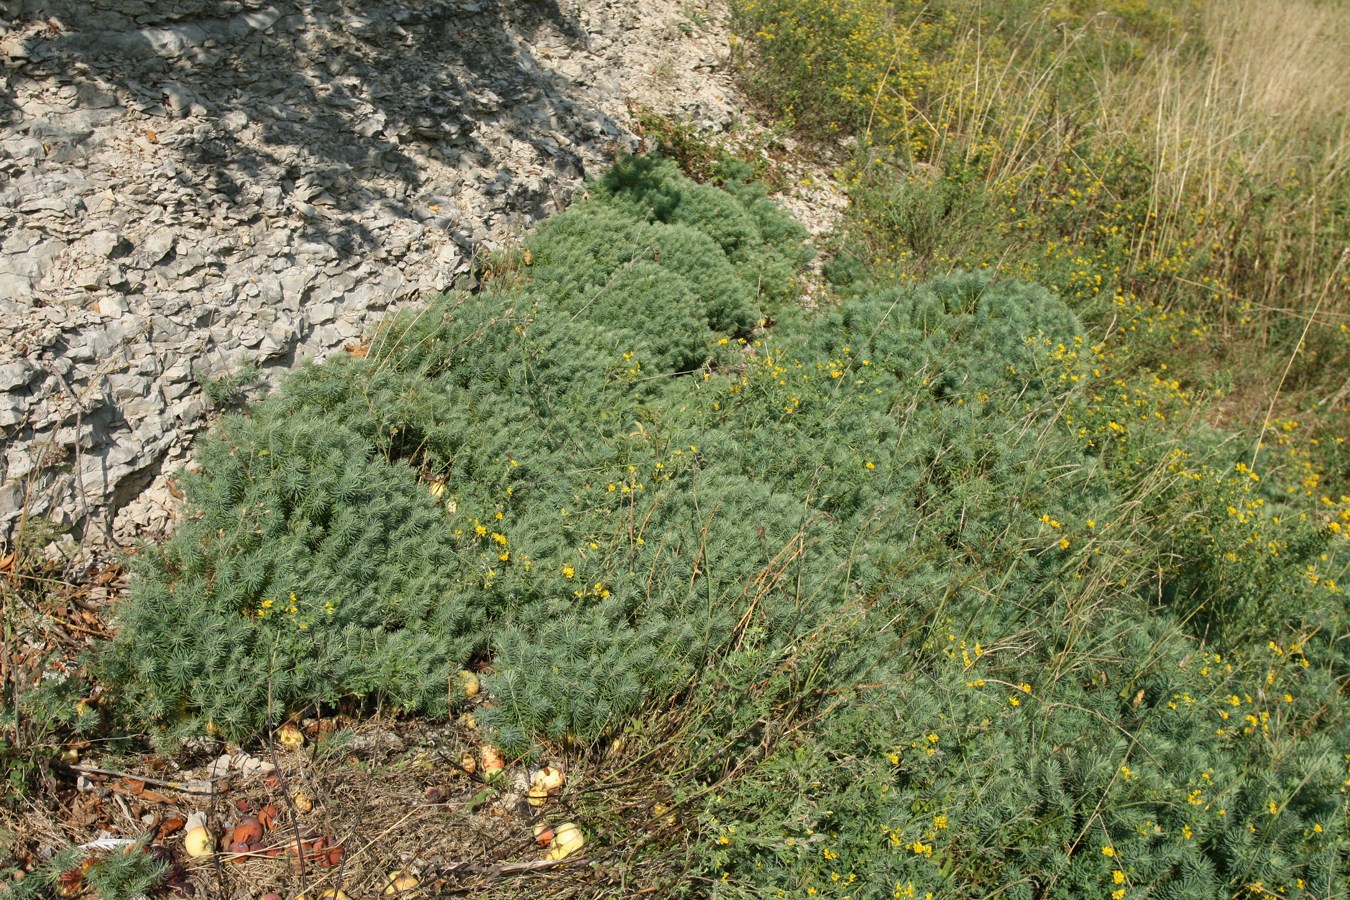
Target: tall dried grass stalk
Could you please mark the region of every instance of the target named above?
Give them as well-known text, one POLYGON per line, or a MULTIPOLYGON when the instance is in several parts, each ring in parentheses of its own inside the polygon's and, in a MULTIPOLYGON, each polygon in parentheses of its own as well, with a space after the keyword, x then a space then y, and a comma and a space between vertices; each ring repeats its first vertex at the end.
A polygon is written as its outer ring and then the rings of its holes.
MULTIPOLYGON (((1150 203, 1159 231, 1151 246, 1173 247, 1192 228, 1195 199, 1201 197, 1216 231, 1203 237, 1222 245, 1215 252, 1229 255, 1228 280, 1243 292, 1234 298, 1259 311, 1310 310, 1339 254, 1347 225, 1343 201, 1350 188, 1350 68, 1344 49, 1350 45, 1350 6, 1313 0, 1205 0, 1201 5, 1202 53, 1186 40, 1155 50, 1143 65, 1126 74, 1108 75, 1101 89, 1100 128, 1135 137, 1150 155, 1155 174, 1150 203), (1238 260, 1237 244, 1254 234, 1254 259, 1238 260)), ((1329 322, 1343 321, 1350 305, 1350 296, 1325 304, 1320 314, 1329 322)))

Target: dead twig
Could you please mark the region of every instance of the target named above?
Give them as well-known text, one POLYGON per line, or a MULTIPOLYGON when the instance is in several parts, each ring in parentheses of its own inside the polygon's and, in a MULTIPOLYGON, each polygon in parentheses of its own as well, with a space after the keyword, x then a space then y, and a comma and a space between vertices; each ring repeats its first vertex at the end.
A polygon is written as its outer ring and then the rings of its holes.
POLYGON ((498 878, 549 871, 560 868, 572 867, 591 862, 590 857, 580 857, 575 859, 557 860, 547 859, 516 863, 509 863, 491 866, 468 862, 451 864, 447 874, 452 875, 463 874, 487 878, 498 878))
POLYGON ((101 775, 123 778, 153 786, 167 788, 184 793, 209 796, 219 793, 215 782, 227 780, 229 776, 219 776, 191 781, 167 781, 131 773, 82 764, 72 764, 67 767, 76 773, 101 775), (203 788, 203 784, 210 785, 203 788))

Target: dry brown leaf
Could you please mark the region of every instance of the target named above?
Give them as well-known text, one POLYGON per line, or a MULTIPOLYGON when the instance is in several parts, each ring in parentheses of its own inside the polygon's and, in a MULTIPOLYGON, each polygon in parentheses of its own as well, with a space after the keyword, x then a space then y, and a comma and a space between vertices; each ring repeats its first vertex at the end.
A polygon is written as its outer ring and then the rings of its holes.
POLYGON ((104 818, 104 814, 101 799, 93 794, 83 794, 75 797, 71 805, 71 810, 67 822, 67 827, 82 828, 94 825, 104 818))
POLYGON ((184 827, 186 821, 183 817, 173 816, 164 819, 160 824, 157 830, 158 837, 161 841, 184 827))

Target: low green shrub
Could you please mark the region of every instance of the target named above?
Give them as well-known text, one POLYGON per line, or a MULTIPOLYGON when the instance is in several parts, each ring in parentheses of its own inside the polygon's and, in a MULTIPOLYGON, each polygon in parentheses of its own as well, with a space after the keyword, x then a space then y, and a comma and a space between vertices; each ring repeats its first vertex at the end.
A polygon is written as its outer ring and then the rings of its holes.
MULTIPOLYGON (((1345 671, 1340 607, 1299 610, 1315 584, 1285 577, 1291 595, 1216 625, 1194 614, 1192 600, 1228 604, 1228 586, 1208 569, 1219 547, 1193 536, 1223 497, 1158 485, 1168 442, 1097 398, 1089 340, 1069 308, 1042 288, 962 274, 912 288, 865 291, 814 315, 780 304, 801 261, 800 234, 749 188, 726 192, 682 178, 671 163, 622 164, 582 202, 539 229, 479 295, 442 298, 388 322, 366 358, 343 358, 296 373, 276 396, 220 423, 200 449, 182 527, 164 547, 147 548, 102 671, 128 714, 164 724, 166 736, 214 724, 239 739, 306 702, 379 702, 404 711, 444 716, 455 668, 486 661, 484 724, 509 754, 527 755, 536 740, 594 744, 649 716, 669 720, 657 758, 681 761, 654 773, 689 816, 685 889, 719 879, 727 897, 783 892, 848 896, 1229 896, 1259 882, 1273 890, 1331 880, 1343 856, 1344 703, 1332 700, 1345 671), (1125 448, 1110 423, 1140 435, 1125 448)), ((1316 520, 1293 560, 1336 549, 1328 522, 1316 520)), ((1198 444, 1191 465, 1216 464, 1223 445, 1198 444)))
POLYGON ((56 854, 23 878, 5 886, 5 897, 11 900, 88 895, 103 898, 141 897, 158 888, 162 888, 170 867, 166 859, 148 848, 143 841, 102 850, 73 848, 56 854))
MULTIPOLYGON (((905 636, 903 625, 888 634, 889 660, 850 677, 851 691, 819 691, 810 733, 788 733, 762 761, 726 746, 719 762, 751 769, 717 784, 700 817, 707 871, 726 896, 806 895, 833 896, 1115 896, 1222 897, 1251 894, 1332 896, 1343 865, 1344 767, 1335 739, 1318 722, 1317 698, 1331 688, 1327 673, 1301 667, 1302 657, 1286 647, 1244 664, 1195 650, 1159 622, 1114 620, 1093 629, 1090 647, 1077 647, 1073 633, 1009 635, 993 617, 966 606, 945 634, 905 636), (980 633, 1001 635, 987 644, 971 638, 980 633)), ((745 696, 801 693, 784 682, 784 670, 742 656, 726 664, 745 696)), ((764 717, 768 711, 750 704, 710 719, 709 731, 735 734, 746 712, 764 717)), ((877 639, 856 626, 847 638, 864 645, 877 639)), ((1051 620, 1066 611, 1046 597, 1051 620)))
MULTIPOLYGON (((201 472, 185 478, 189 514, 173 540, 141 557, 132 598, 120 611, 120 637, 103 662, 103 678, 123 685, 122 698, 136 716, 190 730, 209 722, 240 738, 297 703, 362 697, 434 715, 447 712, 447 676, 479 655, 520 656, 524 672, 536 671, 526 647, 544 623, 574 617, 566 636, 584 667, 499 706, 503 740, 519 752, 535 733, 599 735, 680 668, 654 655, 680 646, 697 661, 708 652, 710 639, 691 640, 685 596, 640 596, 635 570, 651 552, 595 543, 640 508, 653 510, 675 494, 674 478, 696 479, 692 466, 657 464, 667 442, 632 440, 627 432, 690 381, 675 377, 712 361, 715 335, 746 335, 760 314, 756 303, 786 292, 762 283, 765 271, 791 272, 804 259, 800 232, 746 189, 746 202, 678 176, 672 164, 633 160, 597 186, 595 199, 550 222, 528 242, 531 263, 480 296, 449 298, 390 323, 368 359, 347 358, 297 374, 277 396, 219 424, 197 452, 201 472), (446 503, 434 499, 419 478, 443 486, 446 503)), ((681 521, 673 514, 658 530, 675 534, 681 521)))

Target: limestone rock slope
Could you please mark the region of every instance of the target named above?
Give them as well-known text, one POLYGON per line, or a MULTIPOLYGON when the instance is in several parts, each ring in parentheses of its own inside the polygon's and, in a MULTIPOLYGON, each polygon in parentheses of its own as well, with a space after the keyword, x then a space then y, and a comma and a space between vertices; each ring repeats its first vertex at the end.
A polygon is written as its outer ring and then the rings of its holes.
POLYGON ((630 101, 721 127, 736 113, 725 68, 727 45, 718 10, 660 0, 12 0, 0 5, 0 434, 0 543, 27 516, 61 521, 78 538, 111 543, 164 525, 169 514, 169 476, 211 410, 205 386, 220 392, 257 367, 260 390, 280 371, 353 345, 384 310, 470 278, 471 261, 567 203, 585 176, 636 143, 627 125, 630 101))

